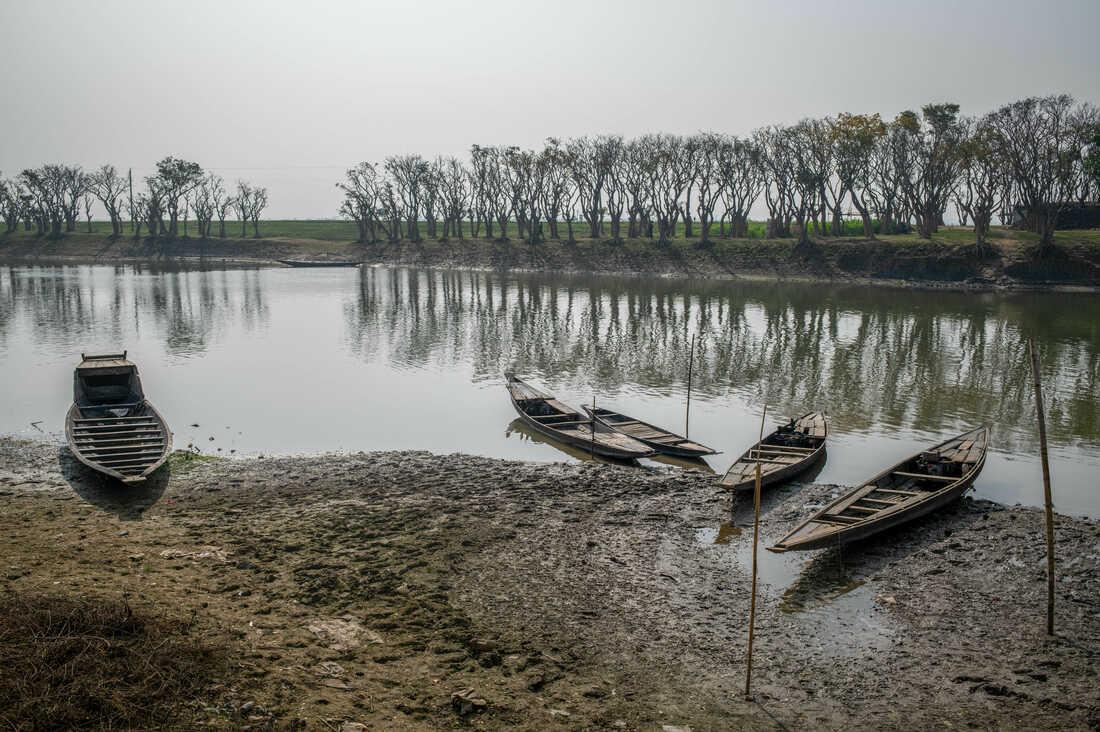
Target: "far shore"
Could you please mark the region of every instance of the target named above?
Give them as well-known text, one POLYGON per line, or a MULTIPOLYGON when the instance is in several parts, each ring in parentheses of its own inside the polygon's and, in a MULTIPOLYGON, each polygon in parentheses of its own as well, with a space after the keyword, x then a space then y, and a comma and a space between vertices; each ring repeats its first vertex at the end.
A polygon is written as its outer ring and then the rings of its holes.
MULTIPOLYGON (((793 239, 733 239, 717 237, 705 245, 681 237, 663 248, 647 240, 633 239, 617 243, 583 238, 574 243, 549 240, 533 246, 518 240, 457 239, 365 244, 336 240, 280 236, 161 240, 136 240, 125 234, 116 240, 104 233, 72 232, 58 239, 39 238, 28 232, 0 234, 0 263, 12 265, 139 264, 175 265, 272 266, 285 259, 354 260, 365 264, 511 272, 533 272, 702 279, 807 281, 971 291, 1020 290, 1100 290, 1100 230, 1058 232, 1056 256, 1038 259, 1032 254, 1033 234, 995 227, 986 252, 979 251, 969 230, 952 226, 928 241, 909 234, 877 238, 827 237, 815 239, 809 248, 798 249, 793 239)), ((293 227, 271 221, 267 231, 295 231, 293 227)))

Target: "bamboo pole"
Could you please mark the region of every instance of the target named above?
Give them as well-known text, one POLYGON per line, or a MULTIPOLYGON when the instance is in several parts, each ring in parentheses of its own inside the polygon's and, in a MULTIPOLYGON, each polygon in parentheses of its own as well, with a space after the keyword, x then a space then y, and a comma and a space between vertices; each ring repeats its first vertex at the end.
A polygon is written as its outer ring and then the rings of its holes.
POLYGON ((1029 339, 1030 358, 1034 377, 1034 386, 1040 444, 1041 463, 1044 488, 1046 526, 1048 583, 1047 602, 1047 635, 1054 635, 1054 600, 1055 578, 1054 537, 1053 507, 1043 403, 1037 350, 1034 339, 1029 339))
MULTIPOLYGON (((757 561, 760 497, 761 491, 761 472, 760 463, 756 462, 756 469, 754 499, 754 524, 752 570, 749 633, 745 689, 745 700, 752 702, 753 698, 750 692, 755 613, 757 578, 757 561)), ((760 433, 758 440, 757 451, 759 451, 762 440, 762 435, 767 406, 765 405, 762 415, 760 433)))
POLYGON ((594 449, 596 429, 596 397, 594 392, 592 403, 592 415, 590 427, 591 431, 590 456, 594 457, 594 449))
POLYGON ((687 385, 687 397, 685 417, 685 432, 684 437, 687 438, 689 434, 690 401, 692 380, 693 360, 694 350, 695 334, 692 334, 689 356, 689 365, 687 385))

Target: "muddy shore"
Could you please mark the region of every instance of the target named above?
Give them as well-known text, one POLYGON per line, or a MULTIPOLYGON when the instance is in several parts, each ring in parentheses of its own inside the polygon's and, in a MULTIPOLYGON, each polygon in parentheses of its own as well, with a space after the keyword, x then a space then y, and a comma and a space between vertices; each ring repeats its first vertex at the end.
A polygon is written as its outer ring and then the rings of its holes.
POLYGON ((1100 290, 1100 248, 1086 240, 1061 242, 1056 256, 1035 260, 1027 242, 1006 229, 983 256, 973 245, 954 243, 953 237, 938 241, 915 240, 818 239, 807 251, 795 250, 794 240, 717 240, 706 248, 686 241, 659 248, 649 241, 633 240, 617 244, 587 240, 571 244, 551 240, 533 247, 520 242, 472 239, 371 244, 286 238, 155 241, 113 240, 101 235, 71 234, 60 240, 38 239, 21 234, 0 236, 0 263, 9 265, 146 264, 161 267, 232 266, 278 266, 281 259, 354 260, 373 265, 511 272, 550 272, 571 274, 730 280, 767 280, 850 283, 864 285, 978 292, 1017 290, 1100 290))
POLYGON ((474 728, 583 729, 908 729, 978 727, 1089 729, 1100 725, 1100 526, 1095 522, 1057 516, 1057 635, 1045 636, 1045 552, 1040 511, 967 499, 891 535, 838 549, 779 556, 762 549, 839 489, 828 485, 796 485, 767 493, 761 516, 761 592, 758 599, 753 702, 743 701, 752 510, 715 491, 710 475, 588 464, 541 464, 419 452, 366 453, 223 460, 174 458, 143 488, 120 488, 91 474, 56 443, 1 439, 0 444, 0 582, 6 595, 57 594, 119 598, 152 612, 192 614, 203 632, 228 639, 235 649, 233 676, 204 698, 188 700, 181 723, 228 728, 388 729, 474 728))

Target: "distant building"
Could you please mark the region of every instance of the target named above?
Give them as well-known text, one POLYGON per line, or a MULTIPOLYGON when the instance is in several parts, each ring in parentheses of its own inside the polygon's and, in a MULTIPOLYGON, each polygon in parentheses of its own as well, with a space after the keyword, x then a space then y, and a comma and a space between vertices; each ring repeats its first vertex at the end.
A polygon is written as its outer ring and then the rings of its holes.
MULTIPOLYGON (((1056 229, 1063 230, 1088 229, 1100 227, 1100 203, 1095 202, 1087 203, 1070 202, 1064 204, 1059 214, 1056 229)), ((1025 223, 1029 213, 1027 209, 1021 204, 1016 204, 1013 208, 1011 226, 1015 228, 1026 228, 1025 223)))

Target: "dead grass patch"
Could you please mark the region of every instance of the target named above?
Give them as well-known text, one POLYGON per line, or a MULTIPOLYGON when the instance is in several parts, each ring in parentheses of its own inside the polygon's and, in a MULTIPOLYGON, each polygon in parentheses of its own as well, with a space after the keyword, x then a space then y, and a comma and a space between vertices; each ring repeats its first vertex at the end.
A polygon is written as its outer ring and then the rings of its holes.
POLYGON ((204 640, 195 632, 194 621, 148 614, 119 601, 48 596, 36 597, 9 596, 0 598, 0 724, 12 730, 155 728, 182 721, 188 702, 219 677, 224 677, 228 668, 228 646, 204 640))

